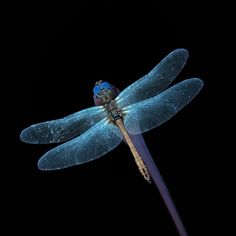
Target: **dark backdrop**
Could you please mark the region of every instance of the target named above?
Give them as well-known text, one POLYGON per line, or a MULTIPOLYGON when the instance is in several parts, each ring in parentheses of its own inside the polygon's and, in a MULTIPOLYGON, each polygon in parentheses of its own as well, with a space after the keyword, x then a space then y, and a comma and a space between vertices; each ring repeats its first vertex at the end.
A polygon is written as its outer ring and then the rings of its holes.
POLYGON ((204 82, 204 88, 193 101, 173 118, 161 126, 145 134, 144 137, 152 155, 164 178, 190 235, 199 235, 210 229, 209 222, 215 205, 211 194, 217 182, 214 176, 217 159, 212 151, 214 146, 209 142, 215 126, 211 116, 215 105, 211 97, 219 80, 215 71, 217 58, 222 49, 221 45, 214 42, 221 29, 221 24, 213 10, 197 5, 178 7, 171 5, 164 6, 157 4, 134 5, 132 8, 110 3, 98 4, 85 3, 75 7, 53 6, 35 6, 30 10, 21 6, 14 16, 12 23, 11 41, 14 46, 14 79, 9 82, 14 84, 14 129, 15 147, 10 149, 10 167, 5 175, 10 200, 9 219, 24 219, 19 229, 32 234, 36 232, 60 232, 64 230, 70 230, 77 234, 83 235, 94 230, 98 233, 108 233, 112 235, 128 231, 139 233, 163 235, 179 235, 155 186, 147 184, 140 175, 129 150, 124 143, 103 157, 93 162, 59 171, 49 172, 42 172, 37 169, 37 161, 44 153, 57 145, 31 145, 23 143, 18 139, 21 130, 34 123, 60 118, 83 109, 93 106, 92 89, 95 82, 101 79, 109 81, 122 90, 148 72, 169 53, 176 48, 186 48, 190 54, 187 64, 174 83, 193 77, 200 77, 204 82), (34 229, 30 229, 28 224, 32 225, 34 229))

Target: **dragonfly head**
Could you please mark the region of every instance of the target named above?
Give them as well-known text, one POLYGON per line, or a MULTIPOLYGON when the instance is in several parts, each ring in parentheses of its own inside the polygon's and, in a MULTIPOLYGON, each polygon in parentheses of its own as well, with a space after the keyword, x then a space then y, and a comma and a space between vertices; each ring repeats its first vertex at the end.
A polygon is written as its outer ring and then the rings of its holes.
POLYGON ((119 94, 119 90, 115 87, 109 83, 101 80, 95 83, 95 87, 93 89, 94 97, 93 95, 95 105, 97 106, 99 105, 103 105, 110 102, 112 100, 119 94))
POLYGON ((98 97, 105 93, 107 90, 111 90, 113 89, 111 84, 102 80, 99 80, 99 81, 95 83, 95 88, 94 86, 93 91, 94 95, 96 95, 98 97))
POLYGON ((95 85, 96 86, 101 84, 105 81, 102 80, 100 80, 96 82, 95 85))

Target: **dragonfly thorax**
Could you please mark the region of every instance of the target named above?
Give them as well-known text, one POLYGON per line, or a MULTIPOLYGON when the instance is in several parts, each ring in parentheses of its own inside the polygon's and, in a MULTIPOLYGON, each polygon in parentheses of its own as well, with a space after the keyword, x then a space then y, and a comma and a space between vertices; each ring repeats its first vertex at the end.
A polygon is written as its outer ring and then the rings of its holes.
POLYGON ((120 108, 119 108, 114 100, 109 101, 111 102, 106 103, 103 105, 107 113, 108 117, 111 121, 115 121, 122 118, 122 112, 120 108))

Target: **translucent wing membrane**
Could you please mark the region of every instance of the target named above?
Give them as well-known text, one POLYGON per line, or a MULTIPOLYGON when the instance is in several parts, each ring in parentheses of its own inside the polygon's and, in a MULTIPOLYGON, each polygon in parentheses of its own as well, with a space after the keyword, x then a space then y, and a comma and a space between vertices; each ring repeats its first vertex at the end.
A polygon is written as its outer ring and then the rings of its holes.
POLYGON ((84 163, 98 158, 104 155, 116 147, 122 141, 122 137, 117 127, 112 123, 111 123, 105 118, 91 128, 87 131, 78 137, 72 140, 60 145, 44 154, 39 161, 38 164, 39 169, 44 170, 52 170, 64 168, 75 165, 84 163))
POLYGON ((145 99, 155 96, 165 89, 177 76, 180 72, 184 66, 187 60, 188 56, 188 51, 185 49, 176 49, 168 55, 150 72, 146 75, 129 86, 118 95, 116 99, 118 105, 122 108, 145 99))
POLYGON ((97 107, 92 107, 78 112, 61 119, 54 120, 35 124, 23 130, 20 135, 20 139, 25 142, 33 144, 40 144, 57 143, 66 141, 71 139, 81 134, 91 127, 99 121, 106 117, 106 114, 101 106, 95 106, 97 107))
POLYGON ((142 133, 157 127, 169 119, 173 116, 185 106, 196 96, 203 86, 203 83, 200 79, 194 78, 193 79, 189 79, 179 83, 162 92, 162 93, 154 97, 129 106, 123 109, 125 115, 124 120, 125 125, 128 131, 132 134, 137 134, 142 133), (138 121, 138 125, 136 124, 138 121))

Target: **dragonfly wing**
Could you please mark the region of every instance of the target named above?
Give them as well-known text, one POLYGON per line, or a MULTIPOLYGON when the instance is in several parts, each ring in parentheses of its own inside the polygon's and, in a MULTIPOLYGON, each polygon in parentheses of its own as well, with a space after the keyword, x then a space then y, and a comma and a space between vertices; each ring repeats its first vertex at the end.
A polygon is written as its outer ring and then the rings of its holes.
POLYGON ((154 97, 129 106, 123 109, 124 115, 124 123, 129 133, 133 134, 137 134, 142 133, 157 127, 163 123, 168 120, 173 116, 185 106, 196 96, 203 86, 203 83, 200 79, 194 78, 185 80, 173 86, 154 97))
POLYGON ((184 66, 188 58, 188 51, 185 49, 176 49, 165 57, 157 66, 146 75, 135 82, 129 86, 118 95, 116 99, 118 105, 122 108, 132 104, 155 96, 168 87, 171 82, 175 79, 180 72, 184 66))
POLYGON ((38 144, 57 143, 66 141, 75 137, 81 134, 87 130, 99 121, 106 117, 106 114, 101 106, 95 106, 75 113, 64 118, 40 123, 32 125, 22 131, 20 135, 20 139, 24 142, 34 144, 38 144))
POLYGON ((85 132, 80 136, 63 144, 62 144, 43 155, 38 162, 39 169, 44 170, 53 170, 65 168, 71 166, 80 164, 94 160, 104 155, 119 145, 122 140, 122 136, 118 128, 114 124, 110 122, 105 118, 91 128, 85 132))

